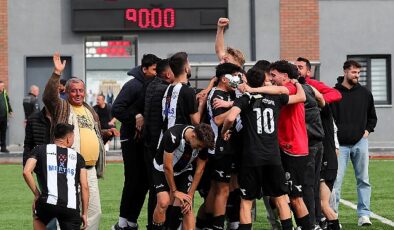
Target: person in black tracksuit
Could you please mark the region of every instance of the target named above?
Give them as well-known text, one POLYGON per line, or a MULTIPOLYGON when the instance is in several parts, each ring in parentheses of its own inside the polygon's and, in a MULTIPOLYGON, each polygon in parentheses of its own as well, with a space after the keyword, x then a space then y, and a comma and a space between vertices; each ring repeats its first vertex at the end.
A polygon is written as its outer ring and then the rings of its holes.
POLYGON ((156 68, 157 75, 146 87, 142 95, 143 99, 144 115, 144 124, 143 135, 146 167, 148 171, 148 176, 150 183, 148 207, 148 229, 151 229, 153 214, 156 204, 156 192, 151 181, 152 177, 151 170, 153 166, 153 159, 156 153, 163 123, 161 106, 163 96, 169 84, 173 83, 174 79, 174 76, 170 68, 168 59, 163 59, 157 63, 157 70, 156 68))
POLYGON ((324 106, 325 102, 323 96, 316 90, 306 83, 304 77, 299 77, 299 80, 303 87, 306 97, 306 101, 304 102, 305 108, 305 119, 308 137, 308 146, 309 152, 307 166, 305 170, 305 177, 303 187, 303 198, 306 206, 309 212, 311 223, 312 224, 311 229, 319 229, 319 227, 314 225, 316 221, 315 210, 315 203, 320 201, 319 197, 316 202, 315 196, 318 197, 320 180, 320 169, 323 151, 324 130, 322 124, 319 106, 324 106))
MULTIPOLYGON (((320 187, 321 207, 322 213, 326 219, 325 221, 320 221, 320 226, 322 229, 339 230, 340 228, 338 217, 337 215, 330 206, 329 202, 335 179, 337 175, 338 164, 336 152, 337 148, 339 148, 339 143, 336 147, 336 127, 333 118, 332 112, 328 103, 322 108, 321 113, 322 124, 324 129, 325 137, 323 140, 323 144, 324 148, 321 167, 320 178, 320 187)), ((322 216, 316 216, 316 220, 322 220, 322 216)))
POLYGON ((156 64, 160 59, 152 54, 147 54, 143 56, 141 65, 134 68, 127 73, 134 78, 125 83, 112 106, 112 115, 122 123, 120 133, 120 137, 124 167, 124 176, 125 178, 120 207, 119 221, 111 228, 117 230, 128 229, 138 229, 137 221, 148 190, 148 183, 145 164, 141 164, 144 160, 143 142, 141 138, 141 130, 143 123, 143 119, 142 112, 137 105, 144 86, 149 81, 151 81, 156 74, 156 64))

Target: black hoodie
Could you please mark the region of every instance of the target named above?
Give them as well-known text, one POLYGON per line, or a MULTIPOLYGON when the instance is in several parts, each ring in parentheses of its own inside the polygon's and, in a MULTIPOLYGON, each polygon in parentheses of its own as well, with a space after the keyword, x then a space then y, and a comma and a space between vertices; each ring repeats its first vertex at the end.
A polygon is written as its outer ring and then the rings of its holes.
POLYGON ((142 112, 138 110, 138 100, 142 99, 138 96, 142 93, 143 87, 146 81, 150 80, 145 78, 141 66, 137 66, 131 70, 127 73, 129 76, 133 76, 134 78, 125 83, 121 89, 112 106, 112 116, 119 120, 122 124, 120 132, 120 139, 125 140, 134 137, 135 131, 135 115, 142 112))
POLYGON ((344 77, 338 77, 338 83, 334 86, 342 95, 342 100, 331 104, 334 119, 338 129, 338 138, 340 145, 355 145, 362 137, 366 129, 369 133, 373 132, 377 122, 377 118, 374 103, 373 95, 367 88, 362 86, 358 83, 350 89, 348 89, 342 85, 344 77))

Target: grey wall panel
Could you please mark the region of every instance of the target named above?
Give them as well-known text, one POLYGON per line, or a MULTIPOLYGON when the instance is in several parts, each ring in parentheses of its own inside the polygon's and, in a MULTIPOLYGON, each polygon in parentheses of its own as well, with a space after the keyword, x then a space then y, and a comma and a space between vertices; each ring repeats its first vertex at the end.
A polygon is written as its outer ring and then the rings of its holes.
MULTIPOLYGON (((393 25, 394 19, 394 1, 320 1, 320 29, 321 79, 329 85, 333 86, 336 82, 337 76, 343 74, 342 66, 348 54, 394 54, 394 45, 393 41, 394 33, 394 29, 393 25)), ((370 137, 370 146, 394 146, 394 142, 390 134, 394 129, 393 114, 393 108, 377 108, 378 122, 375 132, 370 137)), ((389 87, 393 88, 393 84, 389 87)))
MULTIPOLYGON (((9 44, 9 87, 11 102, 15 112, 9 123, 9 144, 18 144, 23 143, 24 137, 23 121, 24 117, 22 102, 24 95, 25 81, 25 56, 49 56, 58 51, 65 55, 73 57, 72 69, 74 75, 84 77, 84 56, 83 37, 72 33, 70 23, 70 10, 69 1, 55 0, 39 0, 35 1, 21 0, 16 1, 8 0, 9 44)), ((47 73, 49 78, 51 73, 47 73)))
POLYGON ((264 60, 275 61, 280 58, 280 1, 264 0, 256 0, 256 56, 257 60, 266 59, 264 60))

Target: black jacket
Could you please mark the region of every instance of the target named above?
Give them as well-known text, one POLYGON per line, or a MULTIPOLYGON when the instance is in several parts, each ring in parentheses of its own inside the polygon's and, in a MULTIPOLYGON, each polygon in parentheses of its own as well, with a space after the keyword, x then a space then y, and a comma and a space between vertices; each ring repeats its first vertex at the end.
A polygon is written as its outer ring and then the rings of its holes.
POLYGON ((46 144, 50 143, 50 121, 45 115, 45 107, 42 110, 34 113, 28 117, 26 125, 24 145, 23 158, 23 166, 26 162, 33 148, 38 145, 46 144))
POLYGON ((342 95, 342 100, 334 103, 331 106, 335 122, 338 128, 338 140, 341 145, 354 145, 361 139, 366 129, 370 134, 374 129, 377 123, 377 118, 374 103, 373 95, 367 88, 362 86, 358 83, 350 89, 348 89, 342 85, 344 77, 339 77, 338 82, 335 87, 342 95))
POLYGON ((122 88, 115 100, 112 106, 112 116, 119 120, 122 124, 120 132, 120 140, 126 140, 134 137, 135 131, 135 115, 141 112, 137 109, 135 105, 139 99, 142 92, 145 81, 144 74, 141 69, 141 66, 137 66, 128 72, 128 75, 134 76, 134 78, 125 83, 122 88))
POLYGON ((34 95, 30 93, 25 97, 24 96, 23 103, 24 110, 25 116, 26 121, 28 117, 32 114, 40 111, 40 105, 37 97, 34 95))
POLYGON ((309 84, 303 83, 302 86, 305 92, 306 97, 306 101, 304 102, 305 112, 305 119, 308 137, 308 142, 309 146, 311 146, 317 143, 322 141, 324 137, 324 131, 320 115, 320 109, 316 100, 314 91, 313 90, 309 84))
POLYGON ((145 92, 144 115, 144 129, 143 134, 145 146, 150 148, 153 152, 157 147, 162 128, 163 124, 162 109, 162 102, 163 96, 169 84, 161 78, 155 77, 153 81, 148 85, 145 92))
POLYGON ((322 166, 322 170, 337 170, 338 168, 338 163, 337 161, 334 132, 334 122, 331 109, 328 103, 322 109, 320 115, 321 113, 321 119, 325 134, 325 138, 323 140, 323 149, 322 166))

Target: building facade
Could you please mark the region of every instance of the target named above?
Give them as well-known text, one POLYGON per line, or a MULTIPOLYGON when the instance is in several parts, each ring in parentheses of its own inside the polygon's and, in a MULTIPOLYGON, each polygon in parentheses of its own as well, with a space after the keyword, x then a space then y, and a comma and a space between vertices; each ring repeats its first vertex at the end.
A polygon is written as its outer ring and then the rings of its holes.
MULTIPOLYGON (((226 8, 225 12, 215 9, 210 12, 200 12, 200 18, 193 13, 184 13, 182 22, 175 21, 176 26, 190 23, 191 29, 154 29, 165 26, 174 26, 170 20, 172 5, 164 12, 168 0, 85 0, 102 4, 112 4, 126 7, 122 25, 127 29, 117 30, 104 29, 116 14, 107 14, 98 20, 101 31, 88 24, 79 23, 80 29, 76 28, 76 22, 84 22, 90 14, 82 16, 74 13, 75 8, 83 9, 78 0, 38 0, 34 1, 22 0, 0 0, 0 80, 5 81, 15 113, 9 124, 9 144, 22 144, 24 137, 22 100, 31 84, 39 85, 41 91, 52 70, 51 56, 57 50, 67 59, 67 69, 64 74, 65 79, 75 75, 85 80, 88 88, 87 100, 95 101, 94 96, 100 93, 107 95, 116 94, 123 83, 130 78, 124 73, 138 63, 144 53, 153 53, 160 57, 165 58, 178 51, 187 51, 190 55, 190 60, 195 63, 203 62, 213 64, 217 62, 214 50, 216 17, 212 23, 212 17, 222 14, 230 18, 230 25, 225 34, 226 45, 238 48, 244 52, 248 62, 264 59, 271 61, 282 59, 294 61, 299 55, 320 63, 319 79, 334 87, 337 77, 343 74, 342 63, 350 57, 363 63, 363 73, 361 82, 372 90, 377 106, 377 113, 379 120, 375 133, 370 137, 370 147, 394 147, 394 142, 389 135, 394 128, 392 103, 391 56, 394 52, 392 41, 394 30, 391 24, 394 20, 394 1, 379 0, 218 0, 217 4, 225 2, 226 8), (146 21, 147 15, 168 15, 159 22, 153 17, 146 21), (195 20, 209 29, 196 29, 192 26, 195 20), (144 9, 146 2, 151 2, 152 9, 144 9), (141 26, 146 29, 132 29, 141 26)), ((203 0, 191 5, 198 7, 208 1, 203 0)), ((214 0, 208 5, 212 7, 216 4, 214 0)), ((207 74, 214 74, 211 67, 207 74)), ((185 8, 191 6, 179 6, 185 8)))

